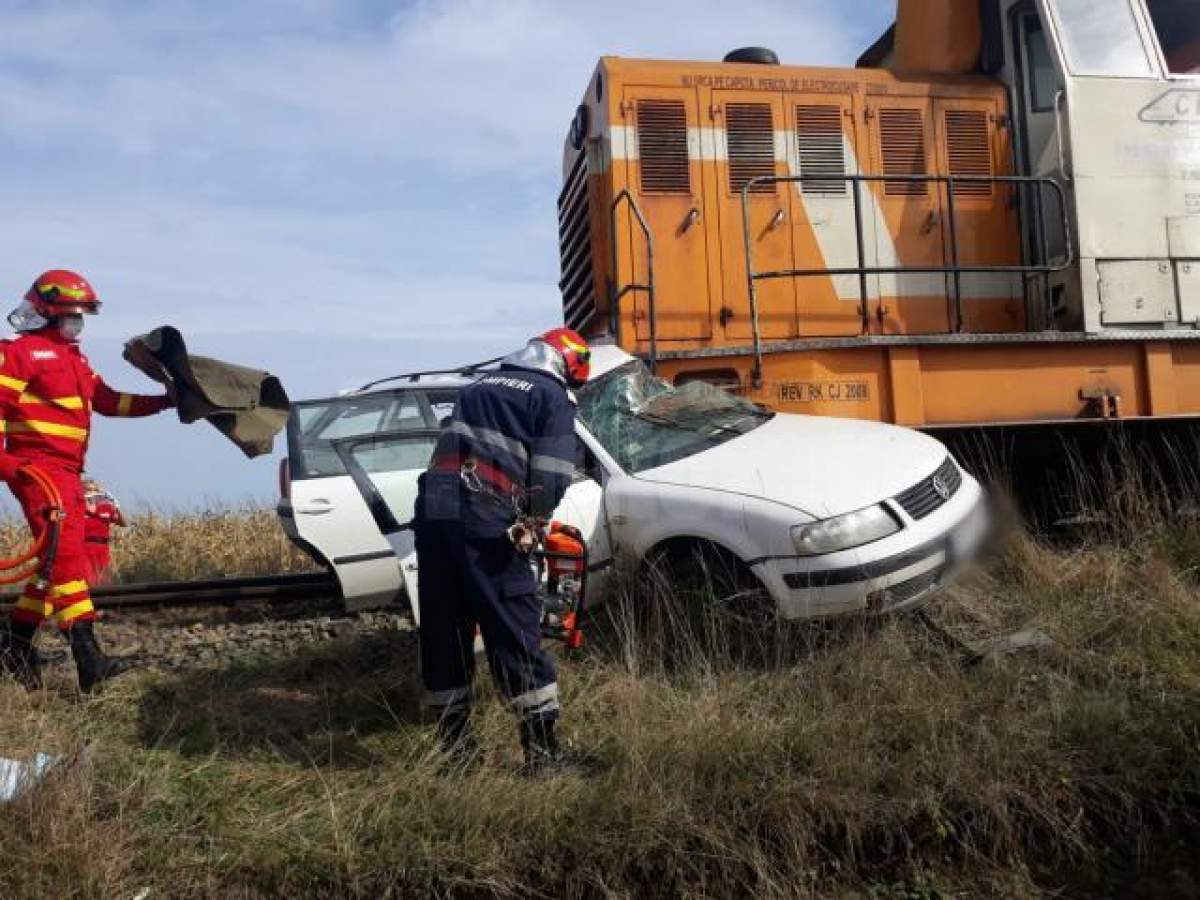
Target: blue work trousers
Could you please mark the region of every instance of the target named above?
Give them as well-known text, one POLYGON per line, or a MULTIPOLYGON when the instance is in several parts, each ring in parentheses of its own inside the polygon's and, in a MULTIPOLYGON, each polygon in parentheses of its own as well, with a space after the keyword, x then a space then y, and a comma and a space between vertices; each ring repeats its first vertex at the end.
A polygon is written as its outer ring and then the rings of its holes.
POLYGON ((419 515, 414 524, 418 559, 421 662, 426 704, 441 714, 470 706, 475 663, 474 644, 477 625, 482 636, 489 667, 499 691, 521 719, 553 721, 558 718, 559 708, 556 674, 552 658, 541 646, 540 626, 542 611, 529 559, 517 552, 507 537, 479 536, 457 519, 425 519, 419 515))

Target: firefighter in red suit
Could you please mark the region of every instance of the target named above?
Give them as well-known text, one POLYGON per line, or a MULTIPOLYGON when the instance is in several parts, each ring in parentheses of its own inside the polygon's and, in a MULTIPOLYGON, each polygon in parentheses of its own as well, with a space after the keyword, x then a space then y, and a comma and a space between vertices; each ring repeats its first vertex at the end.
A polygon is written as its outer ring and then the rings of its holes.
POLYGON ((62 497, 65 515, 48 584, 36 577, 28 583, 10 615, 10 627, 0 646, 0 665, 30 688, 40 684, 34 641, 39 624, 51 615, 68 640, 78 673, 80 687, 85 693, 131 667, 128 661, 104 655, 93 632, 96 614, 89 592, 84 534, 85 502, 81 475, 89 439, 92 410, 106 416, 133 417, 153 415, 173 405, 170 396, 140 396, 114 391, 92 369, 78 345, 84 315, 98 313, 100 303, 91 285, 81 275, 65 270, 51 270, 40 276, 8 319, 18 336, 0 343, 0 421, 5 435, 5 450, 0 455, 0 478, 9 483, 36 537, 46 525, 46 500, 32 483, 16 474, 24 464, 36 465, 55 483, 62 497))
POLYGON ((85 512, 84 529, 85 547, 88 565, 87 581, 91 587, 108 583, 111 579, 111 536, 113 526, 124 527, 126 522, 116 498, 104 489, 102 485, 93 479, 84 479, 85 512))

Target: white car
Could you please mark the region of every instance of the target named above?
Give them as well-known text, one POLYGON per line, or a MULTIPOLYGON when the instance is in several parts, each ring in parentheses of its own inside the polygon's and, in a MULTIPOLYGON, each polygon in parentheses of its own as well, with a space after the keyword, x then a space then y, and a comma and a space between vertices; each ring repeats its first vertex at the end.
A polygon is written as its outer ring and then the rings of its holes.
MULTIPOLYGON (((772 413, 715 387, 696 382, 676 387, 652 376, 642 363, 612 345, 594 347, 592 380, 578 393, 579 470, 555 517, 580 529, 589 547, 589 571, 584 606, 596 601, 617 555, 647 560, 685 561, 698 549, 726 560, 765 589, 783 618, 812 618, 859 611, 890 612, 920 604, 976 552, 987 526, 984 495, 976 480, 959 468, 942 443, 920 432, 871 422, 772 413)), ((415 606, 417 568, 410 529, 417 478, 428 462, 442 421, 452 410, 457 392, 478 374, 465 372, 404 376, 389 387, 296 404, 288 429, 289 455, 281 471, 280 520, 291 539, 336 573, 348 608, 358 609, 399 601, 415 606)))

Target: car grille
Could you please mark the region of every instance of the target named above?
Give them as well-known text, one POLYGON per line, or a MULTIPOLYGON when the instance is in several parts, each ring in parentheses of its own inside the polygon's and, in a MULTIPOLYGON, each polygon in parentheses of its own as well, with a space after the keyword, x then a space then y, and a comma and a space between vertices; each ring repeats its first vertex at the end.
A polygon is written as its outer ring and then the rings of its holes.
POLYGON ((874 612, 882 612, 904 604, 926 592, 937 585, 942 569, 938 568, 868 595, 868 608, 874 612))
POLYGON ((920 520, 938 509, 956 493, 962 484, 962 475, 952 458, 948 456, 941 466, 930 476, 895 497, 895 501, 915 520, 920 520))
POLYGON ((886 589, 894 603, 902 603, 912 599, 935 585, 941 573, 940 570, 933 570, 886 589))

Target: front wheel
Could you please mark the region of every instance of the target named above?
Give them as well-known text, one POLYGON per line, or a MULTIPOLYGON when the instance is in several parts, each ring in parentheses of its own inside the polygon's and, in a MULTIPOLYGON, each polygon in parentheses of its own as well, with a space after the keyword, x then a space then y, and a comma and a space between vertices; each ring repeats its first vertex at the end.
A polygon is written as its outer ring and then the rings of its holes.
POLYGON ((660 548, 648 557, 645 568, 644 599, 643 605, 644 619, 661 638, 665 650, 689 650, 708 659, 725 657, 741 662, 762 658, 774 644, 778 633, 776 608, 773 599, 752 572, 736 555, 714 544, 706 542, 677 542, 660 548))
POLYGON ((766 613, 774 616, 774 604, 758 579, 738 557, 729 551, 710 542, 675 542, 660 548, 649 557, 647 565, 650 586, 657 591, 692 605, 700 605, 714 612, 741 617, 752 615, 758 617, 766 613))

